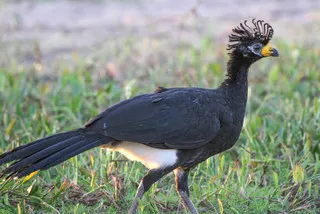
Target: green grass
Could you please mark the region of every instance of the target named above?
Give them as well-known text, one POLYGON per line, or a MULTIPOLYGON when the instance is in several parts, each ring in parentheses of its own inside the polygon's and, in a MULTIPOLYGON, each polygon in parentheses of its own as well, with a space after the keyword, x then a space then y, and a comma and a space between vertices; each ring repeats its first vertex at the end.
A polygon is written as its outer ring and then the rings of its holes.
MULTIPOLYGON (((210 158, 193 169, 189 177, 190 181, 191 198, 201 213, 319 213, 320 183, 320 72, 319 50, 310 48, 298 47, 279 42, 275 45, 281 54, 281 58, 263 59, 251 68, 249 96, 245 122, 241 136, 237 143, 231 150, 210 158)), ((204 38, 199 47, 185 45, 161 51, 151 45, 150 50, 155 49, 155 54, 143 58, 144 48, 129 40, 122 49, 112 50, 115 69, 109 68, 108 72, 97 72, 98 68, 89 67, 85 60, 77 57, 70 64, 74 65, 71 70, 67 65, 58 65, 53 75, 37 72, 35 68, 25 68, 12 62, 0 69, 0 139, 0 153, 7 151, 17 146, 60 131, 73 129, 83 125, 88 120, 107 107, 127 97, 153 91, 157 85, 170 86, 182 86, 217 87, 223 79, 227 58, 223 47, 216 46, 211 39, 204 38)), ((0 181, 0 213, 125 213, 129 208, 140 180, 147 170, 141 164, 128 161, 120 154, 94 149, 75 157, 56 167, 40 172, 29 180, 0 181)), ((173 175, 169 174, 156 184, 142 199, 139 208, 139 213, 184 213, 185 211, 175 192, 174 179, 173 175)), ((100 62, 112 53, 99 53, 100 62)))

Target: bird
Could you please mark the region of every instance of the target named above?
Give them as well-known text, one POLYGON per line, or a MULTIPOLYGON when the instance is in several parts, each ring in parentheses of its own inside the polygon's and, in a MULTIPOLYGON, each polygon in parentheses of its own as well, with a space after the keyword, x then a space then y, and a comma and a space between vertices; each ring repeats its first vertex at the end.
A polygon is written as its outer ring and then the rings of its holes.
POLYGON ((243 21, 231 31, 227 48, 229 59, 227 63, 227 72, 224 80, 219 87, 213 89, 190 87, 183 87, 171 88, 159 87, 153 92, 136 96, 122 101, 108 108, 99 114, 82 127, 73 130, 55 134, 15 148, 0 155, 0 165, 15 161, 1 171, 1 177, 6 176, 6 179, 24 177, 41 170, 46 170, 61 163, 74 156, 98 146, 102 146, 112 151, 119 152, 131 160, 140 162, 149 169, 141 180, 128 213, 132 214, 137 212, 139 201, 152 185, 168 173, 173 172, 175 176, 176 190, 186 208, 193 214, 199 213, 191 200, 188 185, 188 175, 190 170, 205 160, 232 147, 237 141, 241 132, 245 115, 248 86, 248 73, 251 65, 262 58, 279 56, 279 52, 269 44, 274 32, 272 26, 263 20, 252 19, 243 21))

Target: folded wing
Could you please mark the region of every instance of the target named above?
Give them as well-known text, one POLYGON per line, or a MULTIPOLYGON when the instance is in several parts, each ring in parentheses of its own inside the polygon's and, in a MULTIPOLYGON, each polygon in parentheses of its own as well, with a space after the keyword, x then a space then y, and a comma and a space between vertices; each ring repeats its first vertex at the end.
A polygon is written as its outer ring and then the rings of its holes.
POLYGON ((219 103, 210 99, 209 94, 206 89, 189 88, 187 89, 169 89, 160 93, 146 94, 127 100, 109 108, 87 125, 88 128, 103 130, 104 134, 120 141, 139 142, 149 146, 158 148, 187 149, 192 149, 197 148, 207 143, 214 138, 220 128, 219 113, 219 103))

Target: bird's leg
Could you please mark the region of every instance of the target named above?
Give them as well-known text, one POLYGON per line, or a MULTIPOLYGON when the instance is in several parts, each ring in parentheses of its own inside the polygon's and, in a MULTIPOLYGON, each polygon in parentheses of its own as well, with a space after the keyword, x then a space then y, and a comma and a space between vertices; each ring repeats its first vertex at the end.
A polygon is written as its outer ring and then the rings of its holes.
POLYGON ((185 206, 189 209, 192 214, 199 214, 189 197, 188 180, 188 174, 189 170, 185 170, 181 168, 176 168, 174 171, 176 183, 176 189, 180 197, 183 201, 185 206))
POLYGON ((135 214, 138 206, 138 200, 142 197, 144 193, 148 191, 152 185, 153 184, 166 174, 173 170, 171 169, 165 169, 167 170, 159 169, 151 169, 153 170, 149 170, 148 172, 142 179, 137 190, 136 195, 129 211, 128 214, 135 214))

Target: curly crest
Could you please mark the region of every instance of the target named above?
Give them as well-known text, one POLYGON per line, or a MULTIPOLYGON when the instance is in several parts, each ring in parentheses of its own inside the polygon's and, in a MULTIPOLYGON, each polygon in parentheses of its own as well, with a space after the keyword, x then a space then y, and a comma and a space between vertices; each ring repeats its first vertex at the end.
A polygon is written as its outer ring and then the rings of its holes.
POLYGON ((268 43, 271 39, 273 35, 274 31, 272 27, 267 23, 266 23, 262 20, 257 20, 257 22, 254 18, 252 21, 253 27, 252 29, 247 23, 247 19, 237 27, 232 30, 232 32, 234 32, 229 35, 229 40, 230 44, 228 44, 228 49, 226 50, 231 50, 236 48, 241 44, 251 42, 255 40, 260 41, 263 45, 267 45, 268 43))

